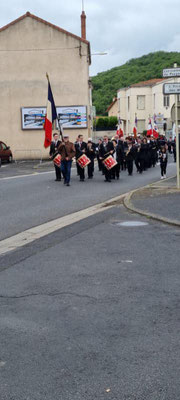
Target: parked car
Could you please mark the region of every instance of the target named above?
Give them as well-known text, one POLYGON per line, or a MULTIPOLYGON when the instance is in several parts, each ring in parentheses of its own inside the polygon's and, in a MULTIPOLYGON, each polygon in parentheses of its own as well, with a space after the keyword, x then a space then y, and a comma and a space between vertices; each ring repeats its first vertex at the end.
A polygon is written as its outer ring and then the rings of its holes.
POLYGON ((0 164, 1 166, 1 162, 5 161, 9 162, 13 162, 12 161, 13 158, 12 153, 9 146, 7 146, 4 142, 0 141, 0 164))

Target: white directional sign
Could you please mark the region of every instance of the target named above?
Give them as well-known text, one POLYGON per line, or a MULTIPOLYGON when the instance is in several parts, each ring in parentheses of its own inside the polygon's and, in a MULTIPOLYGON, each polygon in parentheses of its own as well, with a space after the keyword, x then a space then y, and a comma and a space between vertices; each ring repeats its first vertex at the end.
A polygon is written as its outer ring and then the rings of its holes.
POLYGON ((180 77, 180 68, 171 68, 167 69, 164 69, 163 72, 163 77, 180 77))
POLYGON ((163 85, 163 92, 165 95, 176 94, 180 94, 180 83, 167 83, 163 85))

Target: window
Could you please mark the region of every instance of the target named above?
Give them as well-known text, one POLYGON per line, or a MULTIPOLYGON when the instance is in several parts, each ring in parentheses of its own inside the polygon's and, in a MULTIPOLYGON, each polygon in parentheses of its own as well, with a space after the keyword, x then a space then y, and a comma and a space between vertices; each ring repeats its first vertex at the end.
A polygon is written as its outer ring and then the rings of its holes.
POLYGON ((145 96, 143 95, 138 95, 137 98, 137 109, 140 110, 144 110, 145 108, 145 96))
POLYGON ((3 143, 1 143, 2 149, 5 150, 7 149, 7 146, 3 143))
POLYGON ((170 104, 169 99, 169 95, 165 95, 164 98, 164 107, 169 107, 169 102, 170 104))
POLYGON ((130 96, 128 96, 128 111, 130 111, 130 96))
POLYGON ((156 95, 154 94, 153 98, 154 102, 153 107, 154 105, 154 110, 156 106, 155 99, 156 101, 156 95))
POLYGON ((118 111, 120 114, 120 98, 118 98, 118 111))
POLYGON ((138 120, 137 123, 137 129, 138 133, 143 133, 143 132, 145 129, 145 120, 138 120))

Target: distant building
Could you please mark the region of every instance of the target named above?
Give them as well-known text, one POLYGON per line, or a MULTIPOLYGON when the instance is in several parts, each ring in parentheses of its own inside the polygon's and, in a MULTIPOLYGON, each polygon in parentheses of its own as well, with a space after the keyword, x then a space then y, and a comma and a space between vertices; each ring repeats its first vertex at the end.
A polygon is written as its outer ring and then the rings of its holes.
POLYGON ((115 116, 117 116, 118 112, 118 103, 117 98, 114 98, 112 102, 108 108, 107 110, 108 114, 108 117, 115 116))
MULTIPOLYGON (((167 131, 171 132, 175 118, 175 114, 174 110, 175 106, 175 95, 170 95, 168 96, 163 94, 163 83, 174 82, 173 78, 168 79, 153 79, 146 81, 141 82, 134 84, 129 87, 123 88, 118 90, 117 95, 118 109, 117 116, 121 118, 123 132, 127 135, 132 133, 135 123, 135 117, 137 117, 137 127, 138 133, 143 133, 144 130, 147 130, 149 119, 150 117, 152 121, 156 116, 157 120, 159 115, 159 131, 163 133, 164 124, 166 124, 167 131)), ((180 103, 178 103, 178 119, 180 124, 180 103)), ((178 78, 179 83, 180 82, 180 78, 178 78)))
POLYGON ((48 156, 48 149, 44 150, 44 130, 42 129, 47 101, 47 86, 46 71, 49 75, 50 81, 56 106, 59 107, 58 112, 62 119, 64 127, 70 136, 70 140, 74 141, 81 132, 86 138, 91 135, 91 83, 89 79, 89 67, 91 60, 90 43, 86 39, 86 17, 83 10, 81 17, 81 38, 28 12, 24 15, 0 29, 0 104, 0 124, 1 128, 0 139, 10 146, 15 158, 36 158, 48 156))

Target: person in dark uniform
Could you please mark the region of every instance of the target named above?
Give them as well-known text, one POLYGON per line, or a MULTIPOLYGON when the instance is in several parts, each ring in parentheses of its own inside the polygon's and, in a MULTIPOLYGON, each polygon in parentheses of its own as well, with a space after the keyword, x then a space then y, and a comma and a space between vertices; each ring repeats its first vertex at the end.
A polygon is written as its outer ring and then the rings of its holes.
MULTIPOLYGON (((102 161, 106 159, 109 155, 113 155, 114 151, 114 148, 112 142, 108 140, 108 136, 105 135, 103 139, 103 143, 100 145, 99 152, 99 157, 102 161)), ((102 165, 105 177, 105 182, 111 182, 110 175, 111 177, 111 172, 105 167, 103 163, 102 164, 102 165)))
POLYGON ((118 142, 117 144, 117 140, 113 139, 112 141, 114 148, 114 152, 113 156, 117 163, 111 170, 111 179, 113 179, 117 178, 117 180, 119 180, 120 174, 120 166, 122 155, 122 148, 120 143, 118 142))
POLYGON ((100 139, 99 138, 98 143, 96 146, 96 155, 98 163, 98 167, 99 171, 102 171, 102 160, 99 159, 99 150, 100 146, 102 143, 102 139, 100 139))
POLYGON ((165 179, 166 177, 166 171, 168 158, 165 146, 164 145, 159 153, 160 166, 161 170, 161 179, 165 179))
MULTIPOLYGON (((54 133, 53 136, 53 141, 51 142, 49 154, 52 160, 54 159, 54 158, 58 153, 58 148, 61 143, 61 141, 59 139, 59 135, 58 133, 54 133)), ((56 178, 55 181, 61 181, 61 168, 54 164, 56 178)))
POLYGON ((141 160, 141 139, 139 138, 137 138, 137 142, 135 146, 135 150, 134 154, 135 158, 135 163, 137 170, 138 173, 142 173, 143 170, 141 160))
POLYGON ((172 150, 174 158, 174 162, 176 162, 176 137, 173 141, 172 139, 172 150))
POLYGON ((95 143, 92 142, 92 138, 88 138, 87 148, 86 153, 87 157, 91 160, 91 163, 87 165, 88 173, 88 179, 92 179, 93 178, 94 168, 94 161, 96 154, 96 148, 95 143))
POLYGON ((147 146, 147 139, 145 138, 143 138, 141 146, 141 151, 142 155, 141 153, 143 167, 143 171, 146 171, 148 167, 147 152, 148 151, 147 146))
MULTIPOLYGON (((79 157, 86 153, 87 149, 87 145, 83 140, 83 135, 78 135, 78 140, 75 144, 76 155, 76 159, 77 161, 79 157)), ((83 182, 84 182, 85 178, 85 173, 84 168, 81 168, 77 162, 77 172, 80 178, 80 181, 83 182)))
POLYGON ((119 143, 121 147, 121 151, 122 155, 120 163, 121 170, 124 171, 122 170, 126 170, 127 166, 126 163, 126 159, 125 155, 128 147, 127 142, 126 140, 122 139, 121 140, 120 138, 119 143))
POLYGON ((128 144, 128 148, 126 152, 126 160, 128 172, 128 174, 130 177, 133 173, 133 163, 135 155, 135 152, 134 147, 131 140, 130 142, 129 140, 128 144))
POLYGON ((168 150, 169 154, 172 154, 172 137, 171 135, 167 143, 168 145, 168 150))
POLYGON ((156 142, 153 137, 152 139, 151 137, 150 142, 150 150, 151 162, 151 166, 155 167, 157 160, 157 147, 156 142))

